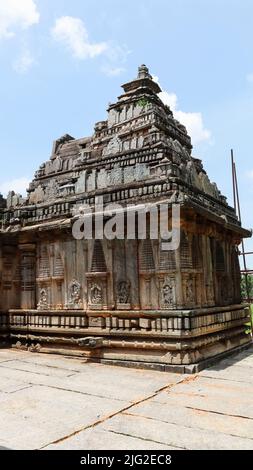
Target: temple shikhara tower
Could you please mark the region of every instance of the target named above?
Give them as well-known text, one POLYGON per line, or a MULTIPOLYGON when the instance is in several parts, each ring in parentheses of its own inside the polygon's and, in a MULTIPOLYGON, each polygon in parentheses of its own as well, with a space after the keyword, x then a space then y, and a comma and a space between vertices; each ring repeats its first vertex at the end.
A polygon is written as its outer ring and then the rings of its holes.
MULTIPOLYGON (((123 92, 116 103, 109 105, 107 120, 96 123, 93 136, 77 139, 67 134, 54 142, 50 159, 41 165, 29 187, 25 199, 11 191, 6 200, 0 197, 0 338, 2 347, 9 346, 40 352, 55 352, 82 356, 86 359, 169 370, 193 371, 208 364, 214 358, 251 342, 245 326, 249 319, 248 307, 241 302, 238 247, 243 237, 247 237, 251 234, 241 227, 234 210, 207 175, 200 160, 192 157, 191 139, 184 126, 175 119, 170 109, 159 99, 160 87, 152 78, 146 65, 139 67, 137 78, 123 85, 123 92), (116 203, 125 208, 130 205, 142 206, 169 202, 168 213, 170 227, 172 203, 179 204, 181 211, 180 228, 181 242, 176 251, 163 251, 161 237, 154 239, 150 236, 142 239, 125 237, 121 239, 75 239, 71 230, 85 204, 94 209, 98 196, 103 197, 104 205, 116 203)), ((148 211, 145 219, 148 227, 150 222, 148 211)))

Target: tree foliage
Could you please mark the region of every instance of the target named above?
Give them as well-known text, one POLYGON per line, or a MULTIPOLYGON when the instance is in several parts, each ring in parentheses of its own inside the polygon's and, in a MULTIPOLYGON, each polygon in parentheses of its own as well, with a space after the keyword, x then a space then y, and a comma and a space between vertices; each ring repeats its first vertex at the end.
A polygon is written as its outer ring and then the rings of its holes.
POLYGON ((248 300, 248 295, 250 299, 253 299, 253 276, 252 274, 248 274, 247 276, 248 284, 248 292, 247 294, 246 278, 245 274, 243 274, 241 280, 241 288, 242 298, 246 300, 248 300))

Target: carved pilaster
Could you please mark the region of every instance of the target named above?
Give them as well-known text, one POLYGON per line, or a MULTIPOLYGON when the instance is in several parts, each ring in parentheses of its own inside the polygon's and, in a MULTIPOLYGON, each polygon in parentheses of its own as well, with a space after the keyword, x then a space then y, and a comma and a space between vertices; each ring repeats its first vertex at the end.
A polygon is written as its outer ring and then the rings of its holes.
POLYGON ((36 244, 21 244, 19 245, 21 268, 21 309, 36 309, 36 287, 35 283, 36 275, 36 244))
POLYGON ((189 308, 197 306, 196 295, 196 278, 195 274, 189 273, 185 273, 182 277, 183 288, 184 298, 184 305, 189 308))

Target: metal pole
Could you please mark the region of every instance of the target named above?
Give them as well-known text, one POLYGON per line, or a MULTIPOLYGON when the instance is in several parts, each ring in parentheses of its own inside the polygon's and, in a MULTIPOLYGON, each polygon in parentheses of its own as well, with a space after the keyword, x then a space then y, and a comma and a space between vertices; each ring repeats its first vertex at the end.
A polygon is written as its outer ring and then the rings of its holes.
MULTIPOLYGON (((242 249, 243 263, 244 269, 245 275, 244 273, 245 279, 246 288, 247 300, 249 304, 250 302, 250 294, 248 276, 248 272, 246 260, 245 249, 244 241, 242 238, 242 249)), ((238 211, 238 215, 240 223, 241 223, 241 209, 240 205, 239 192, 237 174, 235 162, 233 160, 233 170, 235 186, 236 199, 238 211)))
POLYGON ((232 174, 233 190, 233 194, 234 208, 236 212, 236 197, 235 180, 235 171, 234 173, 235 167, 234 158, 233 149, 231 149, 231 160, 232 174))
MULTIPOLYGON (((240 223, 242 222, 241 213, 240 201, 239 196, 239 192, 237 174, 236 167, 235 163, 233 163, 234 171, 234 176, 236 196, 237 206, 238 212, 238 216, 240 223)), ((244 265, 244 269, 247 270, 246 260, 245 251, 244 241, 242 238, 242 252, 244 265)))

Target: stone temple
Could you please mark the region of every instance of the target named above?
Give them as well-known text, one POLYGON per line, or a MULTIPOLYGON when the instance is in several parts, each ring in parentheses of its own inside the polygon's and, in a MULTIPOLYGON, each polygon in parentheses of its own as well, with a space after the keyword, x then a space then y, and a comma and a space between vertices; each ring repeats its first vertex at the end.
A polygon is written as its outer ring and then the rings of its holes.
MULTIPOLYGON (((170 109, 159 99, 160 87, 152 78, 146 65, 139 67, 137 78, 123 85, 123 93, 114 104, 109 104, 107 120, 96 123, 93 136, 77 139, 67 134, 54 142, 50 159, 41 165, 29 187, 26 199, 11 191, 6 200, 0 197, 0 337, 2 347, 10 346, 40 352, 54 352, 81 356, 87 360, 111 363, 189 372, 194 371, 226 353, 247 345, 251 341, 245 330, 245 324, 249 319, 248 307, 241 301, 238 247, 243 237, 249 237, 250 233, 241 227, 234 210, 207 175, 200 160, 192 157, 191 140, 184 126, 175 119, 170 109), (150 204, 157 205, 169 201, 168 216, 170 225, 172 202, 180 205, 181 213, 180 225, 181 243, 175 251, 163 250, 161 237, 110 239, 75 239, 71 230, 84 204, 93 207, 102 195, 104 204, 119 204, 124 208, 130 205, 144 206, 150 204)), ((148 226, 150 215, 147 211, 145 219, 148 226)))

